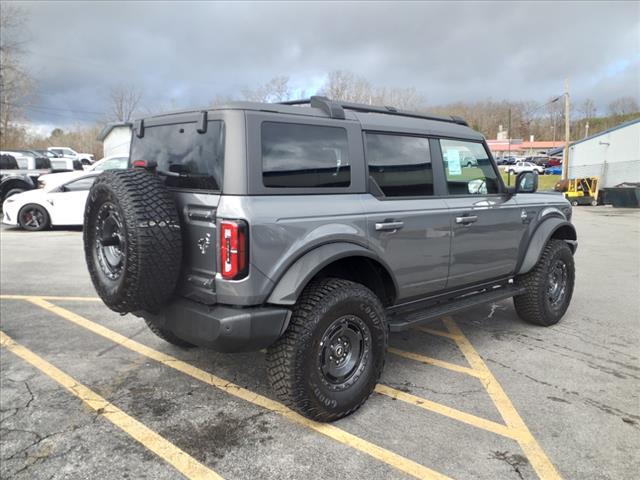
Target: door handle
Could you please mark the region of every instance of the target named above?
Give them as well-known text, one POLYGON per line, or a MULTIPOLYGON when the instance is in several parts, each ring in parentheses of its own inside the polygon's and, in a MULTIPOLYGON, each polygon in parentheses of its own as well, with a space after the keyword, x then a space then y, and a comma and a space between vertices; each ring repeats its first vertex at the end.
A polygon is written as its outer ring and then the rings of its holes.
POLYGON ((456 217, 456 224, 461 224, 465 225, 473 223, 477 221, 479 217, 475 216, 459 216, 461 217, 456 217))
POLYGON ((396 231, 400 229, 405 225, 402 221, 387 221, 389 222, 385 222, 377 223, 375 225, 375 230, 378 231, 396 231))

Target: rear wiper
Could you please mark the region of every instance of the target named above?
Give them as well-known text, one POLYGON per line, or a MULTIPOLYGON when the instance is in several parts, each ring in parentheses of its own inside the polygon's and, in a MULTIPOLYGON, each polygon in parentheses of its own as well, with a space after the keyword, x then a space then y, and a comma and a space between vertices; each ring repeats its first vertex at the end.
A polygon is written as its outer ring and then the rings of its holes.
POLYGON ((157 161, 137 160, 132 163, 133 168, 142 168, 150 172, 169 177, 186 178, 195 178, 202 177, 208 175, 198 174, 191 174, 187 172, 175 172, 159 169, 157 167, 157 161))
POLYGON ((207 177, 210 175, 204 174, 194 174, 186 172, 175 172, 157 169, 153 171, 158 174, 169 177, 186 178, 198 178, 207 177))

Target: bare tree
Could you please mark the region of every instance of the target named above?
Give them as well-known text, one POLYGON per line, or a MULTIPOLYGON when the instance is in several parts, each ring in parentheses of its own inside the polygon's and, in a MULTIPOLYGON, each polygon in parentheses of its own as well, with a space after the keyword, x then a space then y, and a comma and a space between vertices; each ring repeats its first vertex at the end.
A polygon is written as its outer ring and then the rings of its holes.
POLYGON ((289 84, 289 76, 276 76, 266 83, 256 88, 244 88, 241 93, 244 100, 259 102, 277 102, 289 100, 291 98, 292 90, 289 84))
POLYGON ((615 116, 620 116, 627 115, 633 113, 639 112, 640 108, 636 99, 630 96, 622 97, 617 99, 609 104, 609 111, 610 115, 615 116))
POLYGON ((321 89, 319 93, 335 100, 341 100, 346 102, 373 103, 373 89, 371 85, 365 78, 357 76, 350 72, 341 70, 330 71, 327 77, 327 81, 321 89))
POLYGON ((215 95, 211 102, 211 105, 216 106, 218 106, 226 104, 237 100, 237 98, 232 95, 222 94, 218 94, 216 95, 215 95))
POLYGON ((417 110, 424 108, 425 100, 423 96, 418 93, 414 87, 403 88, 382 86, 375 86, 365 78, 343 70, 330 71, 320 93, 332 99, 360 103, 392 106, 400 109, 417 110))
POLYGON ((25 112, 25 104, 33 88, 33 80, 22 64, 24 53, 24 39, 20 36, 23 34, 26 21, 26 15, 23 9, 12 4, 3 2, 0 17, 0 144, 5 147, 17 142, 18 140, 11 137, 24 137, 24 129, 17 126, 16 122, 24 118, 25 112))
POLYGON ((110 92, 110 103, 111 101, 110 113, 111 119, 115 121, 125 122, 129 122, 137 110, 143 95, 141 90, 131 85, 118 85, 120 86, 113 87, 110 92))
POLYGON ((587 121, 595 117, 597 110, 595 104, 593 100, 588 98, 583 101, 578 110, 581 114, 583 119, 587 121))

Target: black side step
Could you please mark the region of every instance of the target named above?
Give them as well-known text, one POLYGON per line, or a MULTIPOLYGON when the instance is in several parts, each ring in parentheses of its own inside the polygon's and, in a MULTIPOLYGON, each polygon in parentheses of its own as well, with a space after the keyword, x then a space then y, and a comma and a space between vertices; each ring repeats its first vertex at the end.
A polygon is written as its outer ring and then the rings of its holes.
POLYGON ((404 313, 397 312, 388 317, 389 327, 392 332, 402 331, 412 327, 435 319, 443 316, 455 313, 480 305, 498 301, 518 295, 526 292, 526 288, 511 285, 473 294, 470 294, 460 298, 437 304, 431 307, 427 307, 423 310, 404 313))

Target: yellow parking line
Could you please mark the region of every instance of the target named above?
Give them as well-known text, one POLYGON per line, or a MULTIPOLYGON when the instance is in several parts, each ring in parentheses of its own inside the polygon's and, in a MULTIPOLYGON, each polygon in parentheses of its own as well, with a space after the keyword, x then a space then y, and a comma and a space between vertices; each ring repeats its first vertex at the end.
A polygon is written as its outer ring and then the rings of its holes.
POLYGON ((14 354, 33 366, 52 379, 81 400, 99 415, 104 417, 175 468, 189 479, 222 479, 222 477, 200 463, 192 457, 143 424, 131 417, 99 395, 77 381, 25 347, 15 342, 5 332, 0 331, 0 344, 14 354))
POLYGON ((157 351, 70 311, 39 298, 30 297, 26 300, 71 322, 133 351, 199 380, 220 389, 229 394, 279 414, 291 421, 320 433, 341 443, 358 450, 407 474, 419 479, 447 479, 448 477, 413 461, 347 432, 333 425, 320 423, 308 419, 291 410, 284 405, 207 372, 167 354, 157 351))
POLYGON ((479 377, 496 407, 508 426, 519 433, 516 439, 540 478, 544 480, 561 478, 558 472, 535 439, 498 382, 479 355, 451 317, 445 317, 443 321, 449 332, 455 336, 455 341, 471 366, 479 373, 479 377))
POLYGON ((453 419, 484 430, 512 439, 518 439, 519 432, 506 426, 462 411, 395 389, 378 383, 375 390, 376 392, 390 397, 420 407, 424 409, 453 419))
POLYGON ((422 363, 435 366, 475 377, 480 375, 477 371, 471 368, 458 365, 452 363, 410 352, 405 351, 391 347, 389 347, 388 351, 396 355, 422 363))
POLYGON ((443 331, 438 329, 433 329, 425 327, 416 327, 416 330, 422 331, 422 332, 437 336, 445 337, 450 339, 455 340, 457 336, 447 331, 443 331))
POLYGON ((82 301, 95 302, 102 300, 98 297, 84 297, 62 296, 44 296, 22 295, 0 295, 0 299, 17 300, 43 299, 47 300, 70 301, 82 301))

